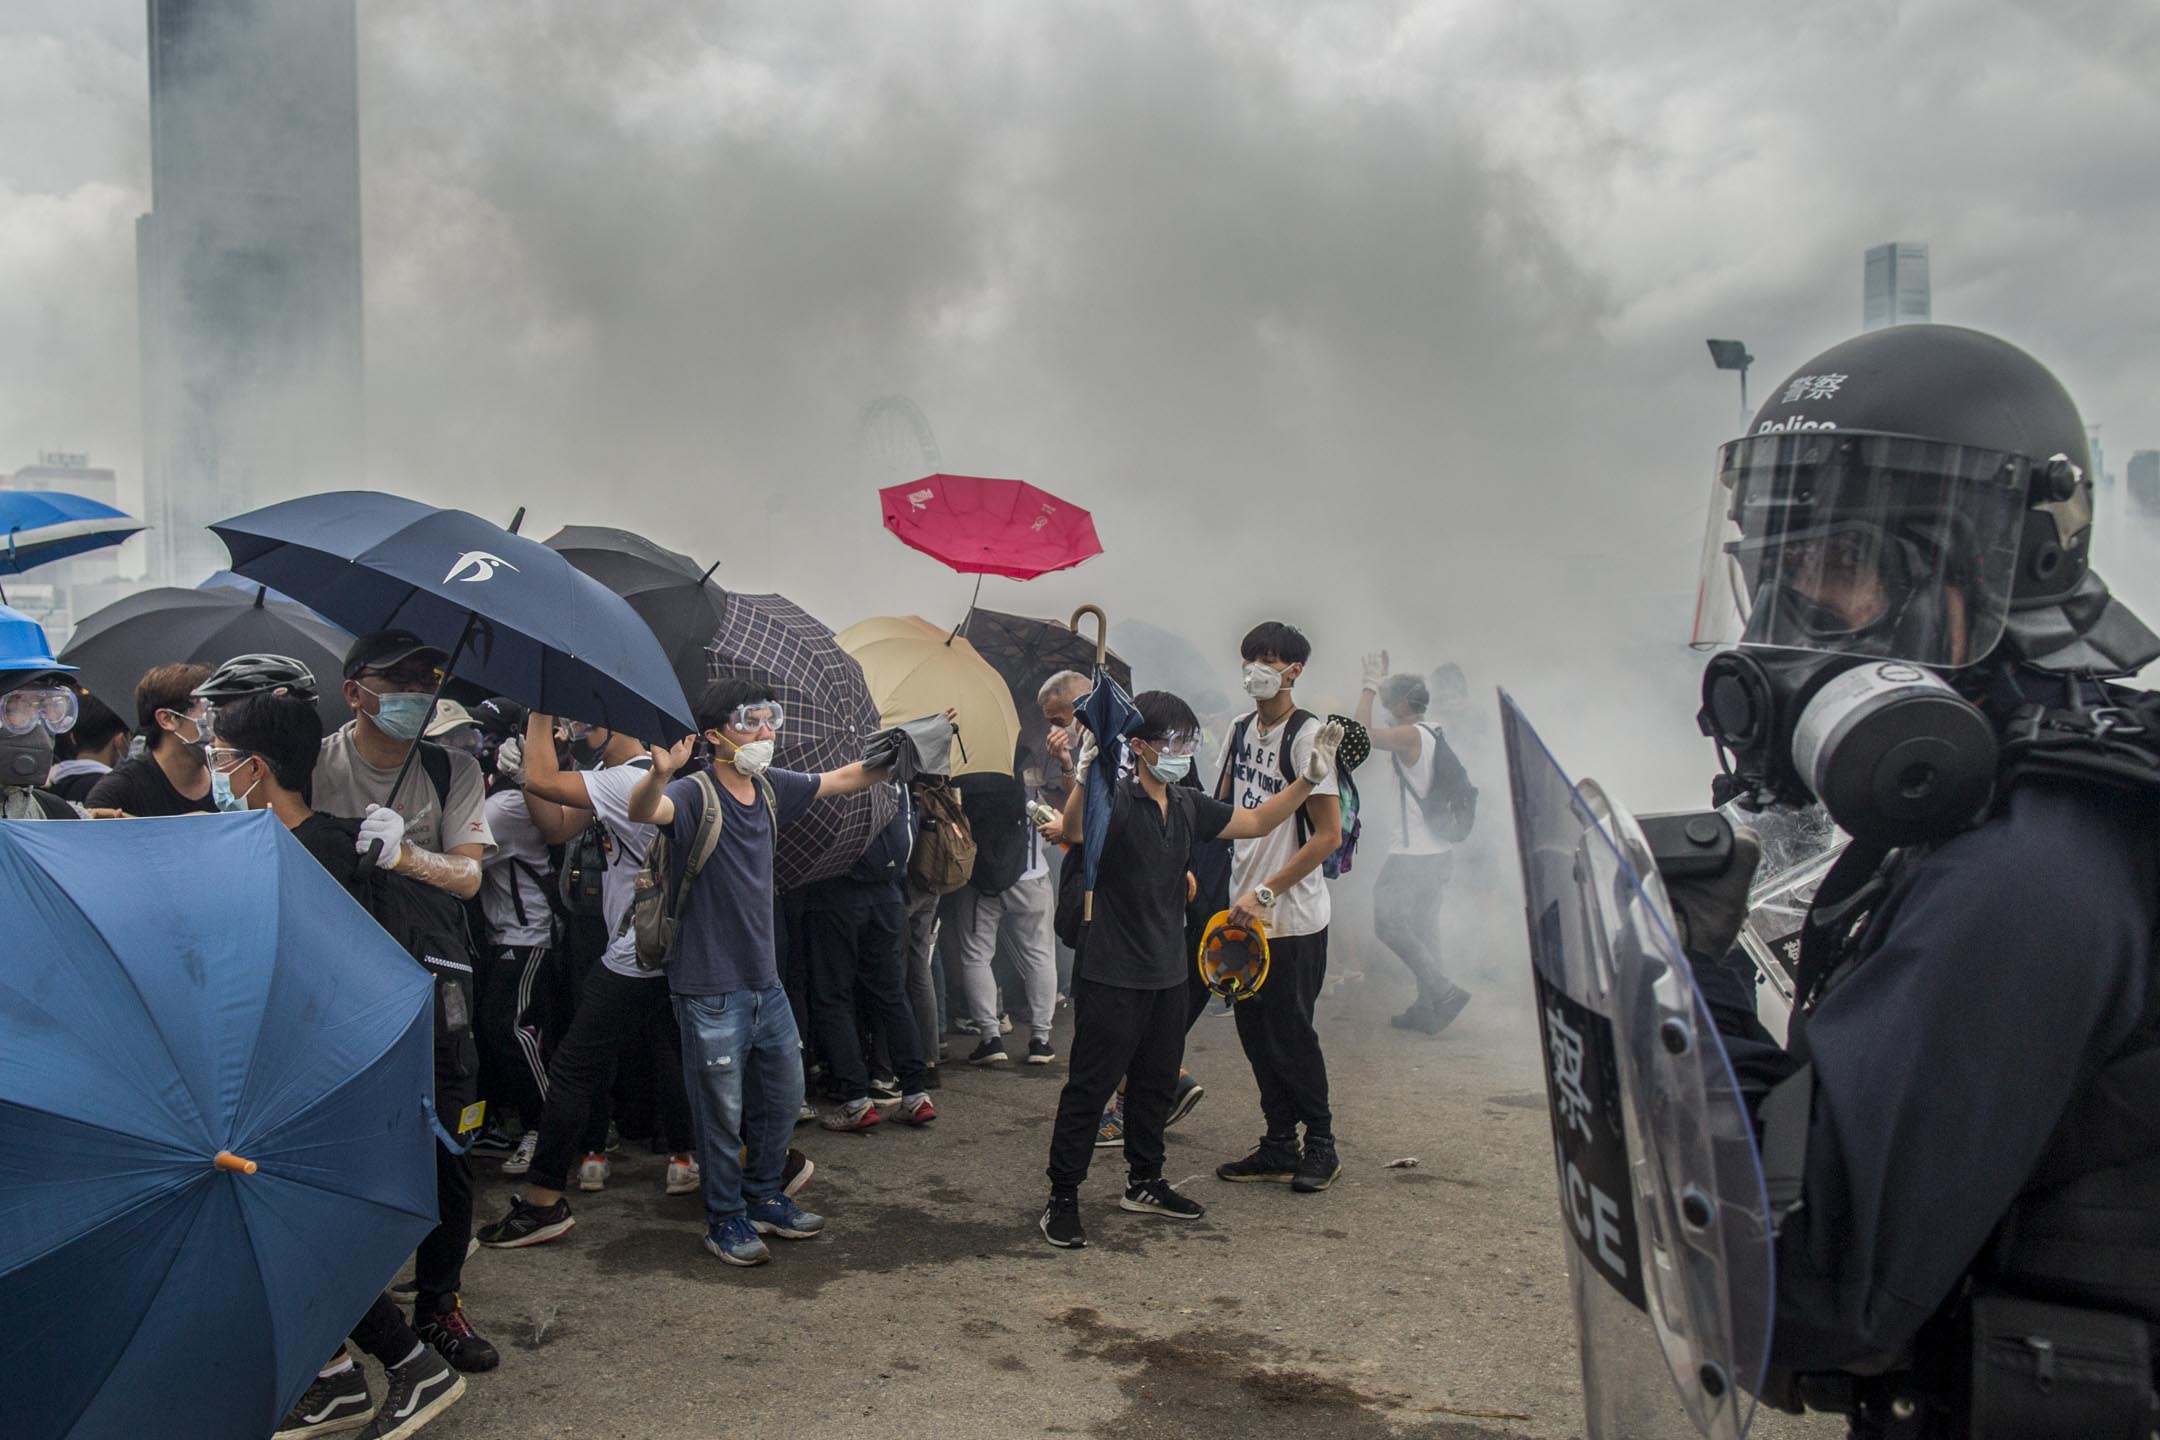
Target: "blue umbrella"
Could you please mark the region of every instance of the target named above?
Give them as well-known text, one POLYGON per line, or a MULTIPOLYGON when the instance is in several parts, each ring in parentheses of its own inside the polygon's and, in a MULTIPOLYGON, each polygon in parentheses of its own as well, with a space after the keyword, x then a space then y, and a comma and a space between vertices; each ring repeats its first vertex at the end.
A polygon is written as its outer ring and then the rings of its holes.
POLYGON ((0 1246, 0 1429, 11 1440, 118 1435, 267 1436, 436 1218, 432 1086, 432 986, 427 976, 266 810, 250 814, 83 823, 0 822, 0 911, 10 918, 6 960, 0 974, 0 1246))
POLYGON ((5 532, 5 549, 0 551, 0 573, 17 574, 36 566, 121 543, 146 528, 143 523, 110 506, 70 493, 46 491, 0 491, 0 530, 5 532))
POLYGON ((1092 919, 1092 900, 1102 844, 1108 829, 1123 740, 1138 729, 1142 719, 1124 689, 1111 677, 1106 667, 1097 667, 1093 688, 1075 710, 1098 741, 1098 754, 1085 779, 1088 788, 1085 805, 1083 845, 1084 884, 1083 919, 1092 919))
POLYGON ((661 645, 630 605, 548 548, 472 515, 373 492, 330 492, 275 504, 209 527, 227 544, 236 573, 281 592, 356 634, 403 627, 450 654, 458 677, 541 711, 612 728, 648 741, 666 741, 696 730, 690 705, 661 645))

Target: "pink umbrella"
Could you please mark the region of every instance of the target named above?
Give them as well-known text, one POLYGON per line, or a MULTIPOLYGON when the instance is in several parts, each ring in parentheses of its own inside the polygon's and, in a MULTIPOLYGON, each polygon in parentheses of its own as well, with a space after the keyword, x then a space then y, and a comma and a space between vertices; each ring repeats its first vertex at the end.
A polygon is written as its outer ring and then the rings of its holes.
POLYGON ((901 541, 964 574, 995 575, 1024 580, 1074 566, 1103 552, 1089 512, 1025 482, 1007 479, 934 474, 917 481, 885 488, 880 492, 884 523, 901 541))

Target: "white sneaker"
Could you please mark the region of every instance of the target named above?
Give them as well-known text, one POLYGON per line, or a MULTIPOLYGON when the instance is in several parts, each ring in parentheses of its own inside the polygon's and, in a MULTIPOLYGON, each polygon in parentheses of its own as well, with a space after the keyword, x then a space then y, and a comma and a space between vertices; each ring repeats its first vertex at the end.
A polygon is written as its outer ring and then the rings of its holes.
POLYGON ((535 1155, 539 1136, 537 1131, 529 1130, 524 1133, 511 1154, 500 1165, 501 1173, 508 1175, 522 1175, 527 1173, 535 1155))
POLYGON ((679 1161, 671 1159, 668 1166, 664 1192, 670 1196, 694 1193, 701 1189, 701 1174, 699 1165, 695 1160, 679 1161))
POLYGON ((611 1173, 611 1163, 604 1154, 589 1154, 584 1159, 579 1170, 578 1183, 580 1191, 595 1192, 604 1190, 611 1173))

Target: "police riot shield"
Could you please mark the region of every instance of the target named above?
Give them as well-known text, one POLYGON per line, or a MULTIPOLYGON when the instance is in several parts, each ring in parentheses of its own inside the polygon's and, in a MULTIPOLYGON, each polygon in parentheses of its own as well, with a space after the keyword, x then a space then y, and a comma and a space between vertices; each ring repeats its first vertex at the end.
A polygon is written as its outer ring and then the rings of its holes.
POLYGON ((1761 861, 1749 893, 1749 912, 1737 939, 1756 969, 1757 1015, 1768 1032, 1783 1043, 1794 1006, 1801 935, 1815 891, 1849 840, 1819 804, 1801 808, 1778 806, 1759 811, 1745 810, 1736 800, 1720 810, 1733 825, 1751 828, 1761 841, 1761 861))
POLYGON ((1747 1432, 1767 1359, 1773 1302, 1772 1239, 1759 1155, 1727 1056, 1677 944, 1663 887, 1634 818, 1587 782, 1572 783, 1505 692, 1501 706, 1524 885, 1535 990, 1590 1440, 1655 1440, 1696 1435, 1736 1440, 1747 1432))

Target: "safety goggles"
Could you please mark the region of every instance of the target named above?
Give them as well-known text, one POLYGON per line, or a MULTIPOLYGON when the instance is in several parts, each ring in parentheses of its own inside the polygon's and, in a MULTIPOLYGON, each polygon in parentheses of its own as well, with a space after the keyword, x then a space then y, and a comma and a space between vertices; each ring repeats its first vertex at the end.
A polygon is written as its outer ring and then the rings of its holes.
POLYGON ((0 699, 0 730, 11 736, 20 736, 41 723, 50 734, 58 735, 73 730, 79 715, 79 701, 74 691, 64 687, 27 687, 9 692, 0 699))
POLYGON ((1172 731, 1159 738, 1134 737, 1156 750, 1162 756, 1175 758, 1193 755, 1198 748, 1199 738, 1197 732, 1172 731))
POLYGON ((207 763, 210 769, 220 773, 228 773, 252 757, 252 753, 244 750, 214 746, 207 753, 207 763))
POLYGON ((773 700, 758 700, 738 706, 728 715, 728 727, 744 733, 752 733, 762 728, 777 734, 784 726, 785 712, 781 703, 773 700))

